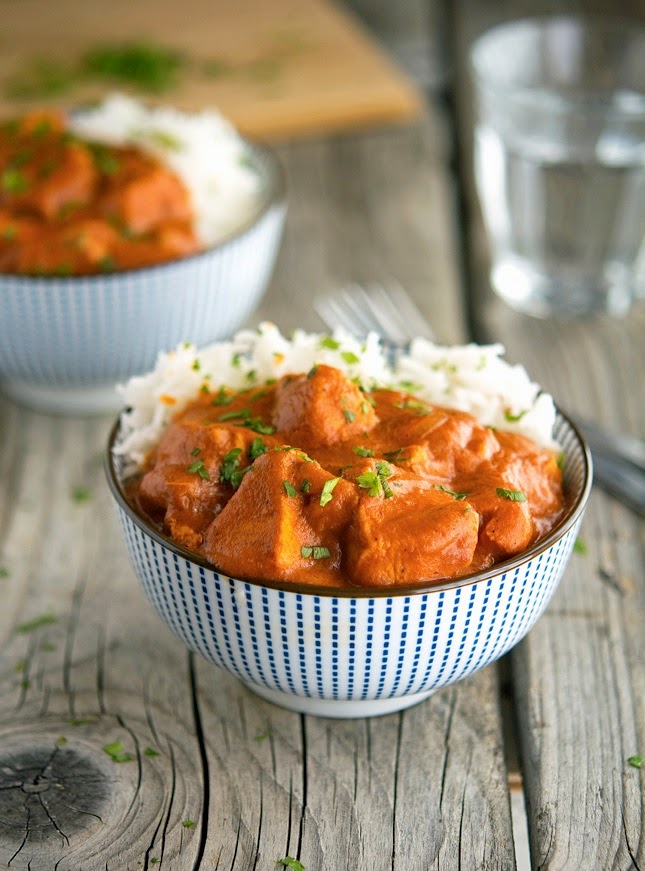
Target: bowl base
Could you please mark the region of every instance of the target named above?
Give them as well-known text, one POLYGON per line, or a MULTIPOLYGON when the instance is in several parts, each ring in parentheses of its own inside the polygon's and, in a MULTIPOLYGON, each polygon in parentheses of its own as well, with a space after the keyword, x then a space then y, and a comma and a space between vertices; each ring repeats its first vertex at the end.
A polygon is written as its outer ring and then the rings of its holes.
POLYGON ((24 382, 18 379, 5 379, 0 382, 0 390, 17 403, 38 411, 62 415, 97 415, 117 412, 121 408, 122 403, 113 385, 78 388, 68 388, 41 386, 24 382))
POLYGON ((359 718, 379 716, 397 712, 417 704, 430 697, 435 691, 434 689, 417 694, 374 700, 340 700, 306 697, 245 683, 246 687, 264 699, 277 705, 300 713, 330 718, 359 718))

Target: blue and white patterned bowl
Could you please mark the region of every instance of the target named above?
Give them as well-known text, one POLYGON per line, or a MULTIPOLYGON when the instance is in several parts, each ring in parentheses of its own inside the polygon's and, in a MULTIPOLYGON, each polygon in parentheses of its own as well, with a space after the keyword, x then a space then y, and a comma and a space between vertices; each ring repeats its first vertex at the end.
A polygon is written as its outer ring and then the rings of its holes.
POLYGON ((564 450, 563 471, 569 506, 566 516, 546 538, 521 555, 482 572, 450 582, 378 589, 347 588, 343 590, 233 579, 214 570, 207 562, 167 539, 135 512, 125 497, 118 460, 112 452, 119 424, 112 430, 106 458, 107 477, 129 554, 146 596, 164 622, 189 648, 237 677, 261 697, 294 711, 330 717, 356 717, 380 715, 400 710, 424 700, 437 689, 461 679, 501 657, 525 636, 549 603, 570 556, 592 486, 591 456, 579 433, 565 416, 558 412, 554 434, 564 450))
POLYGON ((250 146, 253 161, 263 182, 261 203, 252 219, 230 237, 202 253, 153 267, 82 277, 29 277, 0 274, 0 388, 15 400, 40 409, 57 412, 85 412, 116 411, 119 404, 113 385, 153 368, 159 352, 169 350, 188 338, 197 346, 227 338, 249 317, 268 285, 281 239, 286 209, 283 175, 274 155, 264 147, 250 146))

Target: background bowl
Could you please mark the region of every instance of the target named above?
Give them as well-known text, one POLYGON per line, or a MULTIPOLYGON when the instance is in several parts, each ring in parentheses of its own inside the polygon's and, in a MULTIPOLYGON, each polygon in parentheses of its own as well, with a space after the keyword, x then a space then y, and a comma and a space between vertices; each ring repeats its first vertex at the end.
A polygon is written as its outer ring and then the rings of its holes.
POLYGON ((100 412, 120 406, 113 385, 153 368, 159 351, 168 350, 188 339, 198 346, 229 337, 247 318, 259 302, 269 282, 281 238, 286 209, 284 182, 277 160, 267 148, 247 144, 262 181, 262 196, 255 216, 231 236, 204 252, 157 266, 98 275, 71 277, 31 277, 0 274, 0 388, 18 402, 53 412, 100 412))
POLYGON ((564 451, 563 473, 570 506, 565 516, 551 534, 523 554, 480 573, 449 582, 402 587, 333 589, 233 579, 214 570, 207 562, 170 541, 137 514, 126 500, 120 475, 120 460, 111 452, 119 431, 118 421, 110 436, 106 460, 107 477, 131 560, 146 595, 162 619, 189 648, 242 680, 250 689, 266 699, 296 711, 330 717, 362 717, 394 712, 424 700, 435 690, 463 678, 502 656, 528 632, 550 601, 570 556, 591 488, 592 473, 590 453, 572 423, 558 411, 554 432, 564 451))

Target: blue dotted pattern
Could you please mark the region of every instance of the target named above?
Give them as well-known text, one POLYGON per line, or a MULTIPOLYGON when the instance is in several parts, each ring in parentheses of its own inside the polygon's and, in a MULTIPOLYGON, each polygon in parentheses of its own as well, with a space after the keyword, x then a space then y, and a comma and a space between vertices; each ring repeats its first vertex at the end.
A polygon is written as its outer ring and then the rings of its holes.
MULTIPOLYGON (((458 680, 497 659, 522 638, 546 608, 572 550, 580 520, 559 541, 526 564, 475 584, 413 595, 366 598, 327 597, 274 590, 231 579, 189 563, 144 534, 124 512, 118 512, 128 549, 145 593, 163 620, 189 647, 248 683, 292 694, 340 700, 377 699, 425 692, 458 680)), ((582 487, 583 457, 573 455, 565 466, 571 488, 582 487)), ((567 430, 557 436, 566 444, 567 430)))

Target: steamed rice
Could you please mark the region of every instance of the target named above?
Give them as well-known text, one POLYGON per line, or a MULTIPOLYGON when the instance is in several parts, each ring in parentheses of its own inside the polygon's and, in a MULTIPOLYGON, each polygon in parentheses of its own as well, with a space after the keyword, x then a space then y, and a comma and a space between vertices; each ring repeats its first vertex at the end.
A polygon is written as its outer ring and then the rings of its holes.
POLYGON ((232 125, 216 111, 208 110, 193 114, 185 113, 170 107, 149 107, 121 93, 107 97, 99 106, 75 114, 70 122, 70 130, 83 139, 115 146, 135 146, 151 154, 175 172, 190 193, 195 216, 195 230, 204 247, 213 245, 244 225, 257 211, 261 193, 261 178, 253 168, 248 147, 232 125))
POLYGON ((413 341, 409 353, 400 355, 392 366, 377 334, 371 334, 363 342, 340 328, 330 335, 295 331, 290 339, 283 336, 274 324, 262 323, 256 331, 242 330, 229 342, 216 343, 198 350, 189 342, 168 353, 160 354, 155 369, 146 375, 133 378, 119 390, 126 408, 121 417, 121 431, 115 450, 132 468, 140 465, 174 415, 195 398, 204 385, 212 392, 223 386, 237 390, 255 386, 291 373, 308 372, 315 363, 335 366, 368 390, 378 387, 397 389, 412 393, 429 403, 472 413, 484 425, 525 435, 547 449, 558 449, 552 435, 556 412, 553 399, 530 380, 524 368, 500 359, 505 350, 501 344, 442 347, 420 338, 413 341))

